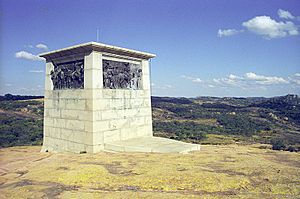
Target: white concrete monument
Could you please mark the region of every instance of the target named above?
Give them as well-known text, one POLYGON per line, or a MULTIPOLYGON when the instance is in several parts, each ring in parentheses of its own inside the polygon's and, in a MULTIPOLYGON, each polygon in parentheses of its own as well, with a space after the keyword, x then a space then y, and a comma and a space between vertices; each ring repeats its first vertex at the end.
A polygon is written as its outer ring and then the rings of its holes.
POLYGON ((42 151, 62 152, 66 151, 78 153, 93 153, 105 150, 108 151, 131 151, 154 152, 185 152, 193 150, 199 150, 200 146, 162 138, 153 137, 152 128, 152 119, 151 106, 149 60, 156 55, 94 42, 91 42, 41 54, 46 60, 45 90, 44 111, 44 138, 42 151))

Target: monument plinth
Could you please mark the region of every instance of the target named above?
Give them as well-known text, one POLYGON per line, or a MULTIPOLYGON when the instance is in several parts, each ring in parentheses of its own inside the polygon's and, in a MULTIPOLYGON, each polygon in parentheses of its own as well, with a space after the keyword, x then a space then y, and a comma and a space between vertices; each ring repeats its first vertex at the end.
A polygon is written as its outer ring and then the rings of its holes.
POLYGON ((93 42, 83 44, 41 54, 46 60, 45 88, 44 111, 44 138, 42 151, 50 151, 57 152, 66 151, 78 153, 83 152, 93 153, 105 150, 116 151, 155 151, 154 147, 158 148, 170 143, 174 147, 181 147, 180 151, 189 150, 195 150, 199 149, 199 145, 188 144, 161 138, 154 138, 152 131, 152 120, 150 87, 149 60, 156 55, 94 42, 93 42))

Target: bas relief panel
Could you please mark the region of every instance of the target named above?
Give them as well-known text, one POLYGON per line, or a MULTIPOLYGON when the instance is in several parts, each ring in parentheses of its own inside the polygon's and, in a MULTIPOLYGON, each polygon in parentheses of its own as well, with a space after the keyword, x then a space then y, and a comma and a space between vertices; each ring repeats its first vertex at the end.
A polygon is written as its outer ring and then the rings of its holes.
POLYGON ((103 60, 103 84, 104 88, 115 89, 142 89, 142 69, 140 64, 134 64, 125 62, 121 62, 108 60, 103 60))
POLYGON ((50 72, 51 78, 53 84, 53 88, 54 90, 67 89, 83 89, 84 85, 84 60, 82 59, 80 60, 79 60, 67 62, 57 64, 53 63, 55 69, 50 72))

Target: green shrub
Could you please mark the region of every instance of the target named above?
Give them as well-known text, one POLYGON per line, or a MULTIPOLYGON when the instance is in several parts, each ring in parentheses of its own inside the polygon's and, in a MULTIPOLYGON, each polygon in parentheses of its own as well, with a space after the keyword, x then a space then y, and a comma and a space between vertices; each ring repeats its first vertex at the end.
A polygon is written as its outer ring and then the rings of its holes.
POLYGON ((197 123, 191 122, 179 122, 175 121, 169 122, 162 122, 154 121, 153 125, 154 129, 154 131, 167 133, 170 136, 165 136, 167 137, 179 140, 184 140, 188 139, 198 141, 203 139, 206 138, 206 134, 205 130, 206 126, 202 125, 203 126, 195 124, 197 123))
POLYGON ((41 119, 24 118, 12 117, 8 117, 5 115, 1 115, 0 113, 0 147, 7 147, 19 145, 40 145, 42 140, 43 134, 43 120, 41 119))
POLYGON ((272 148, 274 150, 285 150, 286 148, 286 146, 284 140, 281 138, 275 138, 271 140, 272 148))

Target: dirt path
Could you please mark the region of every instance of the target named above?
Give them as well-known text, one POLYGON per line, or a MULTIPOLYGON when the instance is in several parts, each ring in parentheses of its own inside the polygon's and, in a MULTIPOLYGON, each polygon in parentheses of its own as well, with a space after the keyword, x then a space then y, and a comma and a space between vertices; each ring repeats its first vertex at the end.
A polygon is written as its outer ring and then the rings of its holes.
POLYGON ((35 114, 31 113, 22 112, 18 111, 12 111, 8 110, 0 109, 0 114, 3 114, 7 116, 8 117, 13 117, 11 116, 24 118, 42 119, 41 117, 35 114))

